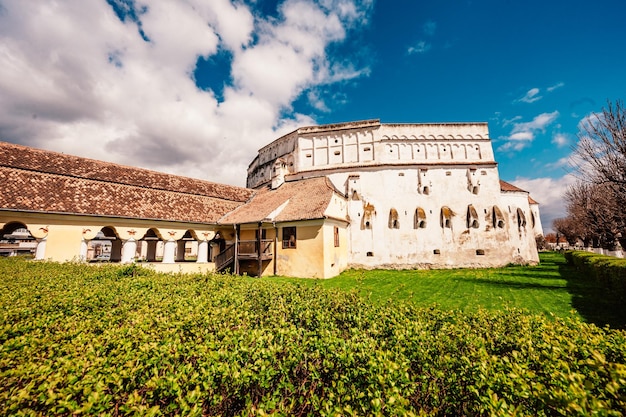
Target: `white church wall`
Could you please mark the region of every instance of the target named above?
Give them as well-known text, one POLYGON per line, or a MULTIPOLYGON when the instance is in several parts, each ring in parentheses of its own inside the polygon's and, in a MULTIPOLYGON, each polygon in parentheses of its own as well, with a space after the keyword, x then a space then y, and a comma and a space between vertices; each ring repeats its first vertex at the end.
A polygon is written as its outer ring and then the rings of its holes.
MULTIPOLYGON (((294 150, 282 156, 293 161, 286 180, 296 180, 313 176, 326 175, 347 198, 347 212, 350 222, 347 233, 349 264, 354 267, 387 268, 489 266, 538 261, 534 235, 541 228, 537 206, 531 214, 527 192, 516 195, 502 193, 496 164, 486 124, 382 124, 372 121, 298 129, 297 136, 288 136, 294 150), (525 214, 526 224, 522 228, 516 219, 518 206, 525 214), (442 208, 450 216, 442 220, 442 208), (534 229, 529 219, 534 216, 536 220, 534 229)), ((256 173, 256 185, 270 181, 272 174, 268 171, 260 175, 256 173)), ((272 154, 274 147, 266 147, 263 152, 272 154)))

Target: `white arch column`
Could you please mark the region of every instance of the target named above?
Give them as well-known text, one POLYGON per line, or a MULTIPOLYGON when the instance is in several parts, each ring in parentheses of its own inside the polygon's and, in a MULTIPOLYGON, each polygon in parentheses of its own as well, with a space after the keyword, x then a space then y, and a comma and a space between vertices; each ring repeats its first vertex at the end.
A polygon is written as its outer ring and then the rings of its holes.
POLYGON ((87 259, 88 249, 88 240, 87 240, 83 238, 81 241, 79 256, 79 260, 84 263, 87 259))
POLYGON ((198 244, 197 263, 207 263, 208 261, 208 253, 209 245, 208 241, 204 240, 200 240, 202 241, 198 241, 198 244))
POLYGON ((162 263, 175 263, 175 256, 177 244, 177 241, 173 239, 170 239, 164 242, 164 251, 163 256, 162 263))
POLYGON ((35 260, 43 260, 45 259, 46 245, 46 237, 45 237, 41 239, 37 239, 37 245, 35 255, 35 260))
POLYGON ((123 242, 122 245, 121 263, 131 263, 134 261, 137 247, 137 243, 135 239, 131 238, 123 242))

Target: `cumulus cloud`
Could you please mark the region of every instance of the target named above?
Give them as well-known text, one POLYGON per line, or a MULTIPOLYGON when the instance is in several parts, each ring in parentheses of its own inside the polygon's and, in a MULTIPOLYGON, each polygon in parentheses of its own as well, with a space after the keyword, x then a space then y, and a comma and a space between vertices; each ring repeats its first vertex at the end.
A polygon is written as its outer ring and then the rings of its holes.
POLYGON ((529 192, 531 197, 540 204, 540 215, 545 235, 546 234, 553 232, 552 224, 555 219, 565 217, 566 215, 566 209, 563 197, 569 186, 575 183, 576 179, 573 175, 569 174, 559 178, 551 178, 547 177, 537 178, 526 178, 520 177, 510 182, 516 186, 529 192))
MULTIPOLYGON (((30 2, 3 0, 0 16, 0 121, 0 139, 67 153, 240 185, 244 184, 247 165, 263 145, 300 125, 316 123, 310 117, 292 112, 292 104, 299 96, 320 86, 366 76, 369 69, 356 67, 328 54, 329 44, 346 42, 351 31, 368 21, 373 0, 284 0, 275 17, 265 18, 254 9, 255 3, 226 0, 172 2, 167 0, 30 2), (204 74, 224 86, 222 95, 196 85, 193 75, 198 59, 216 56, 221 51, 229 51, 231 70, 204 74)), ((313 94, 308 96, 321 110, 326 105, 313 94)))
POLYGON ((543 113, 537 116, 531 122, 518 122, 519 118, 514 118, 515 122, 508 123, 513 125, 510 135, 505 138, 505 143, 498 148, 498 150, 506 152, 511 151, 519 151, 530 145, 535 138, 537 133, 545 133, 547 127, 555 121, 559 115, 558 110, 551 113, 543 113))

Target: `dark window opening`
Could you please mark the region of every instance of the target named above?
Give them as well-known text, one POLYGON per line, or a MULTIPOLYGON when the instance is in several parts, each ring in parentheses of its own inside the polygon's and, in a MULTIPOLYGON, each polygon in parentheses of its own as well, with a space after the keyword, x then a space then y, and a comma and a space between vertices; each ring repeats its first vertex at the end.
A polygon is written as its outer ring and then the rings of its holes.
POLYGON ((374 256, 373 253, 374 252, 367 252, 366 255, 368 257, 372 257, 374 256))
POLYGON ((426 215, 424 210, 420 207, 419 207, 415 209, 414 220, 414 227, 415 229, 420 228, 425 228, 426 226, 426 215))
POLYGON ((441 253, 439 249, 436 249, 432 252, 436 255, 439 255, 441 253))
POLYGON ((478 228, 479 226, 478 215, 476 210, 473 205, 469 205, 468 207, 467 214, 467 227, 470 228, 478 228))
POLYGON ((334 246, 339 248, 340 244, 339 229, 336 225, 334 228, 334 246))
POLYGON ((485 250, 483 249, 477 249, 476 251, 476 255, 485 255, 485 250))
POLYGON ((451 224, 451 219, 453 214, 452 210, 448 207, 442 207, 441 212, 441 226, 444 228, 451 228, 452 222, 451 224))
POLYGON ((296 227, 283 227, 282 236, 282 245, 283 249, 290 248, 296 248, 296 227))
POLYGON ((521 208, 519 208, 517 209, 518 227, 523 228, 525 228, 527 223, 526 220, 524 213, 521 208))
POLYGON ((500 228, 504 228, 505 224, 504 217, 501 211, 498 206, 493 206, 493 214, 492 212, 493 218, 493 223, 494 227, 500 228))
POLYGON ((388 226, 390 229, 399 229, 400 226, 398 217, 398 213, 396 209, 392 208, 390 211, 389 215, 389 219, 388 226))

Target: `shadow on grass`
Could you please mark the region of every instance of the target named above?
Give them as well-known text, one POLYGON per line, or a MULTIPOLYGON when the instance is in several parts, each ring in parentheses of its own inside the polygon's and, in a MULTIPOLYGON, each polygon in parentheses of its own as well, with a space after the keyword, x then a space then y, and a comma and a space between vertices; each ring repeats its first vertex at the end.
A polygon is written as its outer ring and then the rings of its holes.
POLYGON ((566 280, 567 284, 567 288, 572 297, 572 305, 587 322, 596 324, 598 326, 603 327, 607 325, 616 329, 626 329, 626 306, 623 300, 620 299, 608 289, 601 286, 592 279, 585 276, 582 272, 577 270, 574 266, 568 265, 563 257, 558 263, 558 270, 562 278, 566 280))
MULTIPOLYGON (((473 277, 468 278, 464 277, 459 277, 454 280, 484 284, 490 286, 497 286, 518 289, 530 289, 553 290, 563 291, 566 286, 560 285, 555 285, 543 284, 539 281, 535 282, 503 281, 501 278, 499 279, 479 278, 473 277)), ((515 277, 519 278, 520 273, 512 276, 512 280, 515 277)), ((559 278, 551 275, 550 279, 554 280, 559 278)), ((533 278, 537 278, 536 275, 529 275, 533 278)), ((543 278, 538 278, 540 280, 543 278)))

